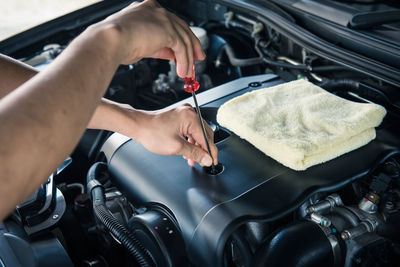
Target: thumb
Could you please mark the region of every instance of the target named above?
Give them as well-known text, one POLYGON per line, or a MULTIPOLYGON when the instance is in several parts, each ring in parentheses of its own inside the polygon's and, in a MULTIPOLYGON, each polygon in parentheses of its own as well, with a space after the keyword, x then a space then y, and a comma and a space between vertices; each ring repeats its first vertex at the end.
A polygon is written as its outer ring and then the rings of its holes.
POLYGON ((212 162, 212 160, 209 154, 200 147, 185 141, 183 144, 182 151, 182 155, 197 162, 202 166, 211 166, 212 162))

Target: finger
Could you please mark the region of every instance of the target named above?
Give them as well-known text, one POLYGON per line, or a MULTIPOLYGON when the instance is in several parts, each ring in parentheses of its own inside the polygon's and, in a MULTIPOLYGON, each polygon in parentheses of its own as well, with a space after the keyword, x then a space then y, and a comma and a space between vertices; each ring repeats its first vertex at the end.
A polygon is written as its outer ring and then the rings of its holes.
MULTIPOLYGON (((194 141, 194 140, 193 138, 189 136, 187 141, 191 144, 193 144, 197 146, 199 145, 194 141)), ((189 158, 187 159, 188 161, 188 165, 193 166, 195 165, 195 161, 193 159, 189 158)))
POLYGON ((201 147, 193 145, 186 141, 182 140, 184 142, 182 145, 181 151, 182 155, 187 157, 192 160, 199 163, 202 166, 209 166, 213 163, 211 158, 206 151, 204 151, 201 147))
POLYGON ((212 163, 215 165, 219 164, 218 163, 218 149, 214 143, 210 144, 212 143, 208 144, 210 145, 211 154, 212 154, 214 162, 212 163))
POLYGON ((167 60, 171 60, 175 59, 175 56, 173 50, 169 48, 164 48, 162 49, 151 56, 149 57, 154 58, 163 59, 167 60))
POLYGON ((189 143, 196 145, 194 139, 193 138, 189 136, 187 140, 189 143))
MULTIPOLYGON (((189 77, 193 77, 194 73, 193 72, 194 59, 193 56, 193 46, 192 41, 188 32, 180 23, 176 22, 173 25, 176 31, 178 32, 185 44, 187 60, 187 66, 186 73, 187 73, 189 77)), ((175 20, 177 19, 176 15, 175 17, 174 15, 175 20)))
POLYGON ((188 159, 188 165, 193 167, 194 166, 196 162, 194 160, 190 159, 188 159))
POLYGON ((174 24, 177 24, 169 18, 169 22, 167 26, 165 27, 169 28, 168 32, 170 33, 168 39, 169 40, 166 46, 172 50, 174 55, 174 59, 178 76, 183 78, 188 76, 187 69, 188 71, 188 58, 186 46, 185 42, 174 24))
POLYGON ((188 60, 187 62, 188 57, 186 53, 187 53, 184 41, 181 38, 178 34, 173 38, 176 38, 175 43, 171 48, 173 51, 175 56, 176 62, 177 72, 178 76, 183 78, 188 76, 187 69, 188 71, 188 60))
POLYGON ((187 103, 182 104, 181 107, 188 107, 192 109, 193 109, 193 106, 190 104, 186 102, 187 103))
MULTIPOLYGON (((145 0, 147 1, 143 1, 142 3, 148 5, 148 6, 157 7, 161 7, 161 6, 157 1, 153 0, 145 0)), ((134 3, 136 3, 135 1, 134 3)))
MULTIPOLYGON (((206 131, 207 139, 209 144, 210 150, 213 160, 213 164, 218 164, 218 150, 215 144, 214 143, 214 133, 209 125, 203 120, 203 123, 206 131)), ((198 128, 195 126, 194 131, 197 133, 192 134, 192 138, 196 141, 196 144, 199 144, 204 150, 208 152, 207 146, 205 142, 204 136, 202 132, 200 127, 200 133, 199 130, 195 130, 198 128)))
MULTIPOLYGON (((193 167, 195 165, 195 161, 194 160, 189 158, 185 156, 183 156, 187 161, 188 165, 193 167)), ((188 142, 195 145, 197 145, 197 143, 195 144, 194 139, 189 136, 188 135, 187 140, 188 142)))
POLYGON ((206 56, 206 55, 202 48, 201 44, 199 40, 195 35, 186 22, 178 17, 177 16, 177 20, 180 25, 185 28, 188 33, 188 34, 191 39, 193 47, 194 54, 194 58, 198 60, 204 60, 206 56))
MULTIPOLYGON (((200 147, 202 147, 204 151, 207 151, 207 146, 205 140, 200 123, 198 119, 193 118, 193 122, 190 129, 188 134, 195 140, 200 147)), ((210 144, 210 139, 207 135, 207 139, 209 142, 210 144)), ((204 123, 205 128, 206 127, 206 123, 204 123)), ((206 130, 206 133, 208 136, 207 132, 206 130)))

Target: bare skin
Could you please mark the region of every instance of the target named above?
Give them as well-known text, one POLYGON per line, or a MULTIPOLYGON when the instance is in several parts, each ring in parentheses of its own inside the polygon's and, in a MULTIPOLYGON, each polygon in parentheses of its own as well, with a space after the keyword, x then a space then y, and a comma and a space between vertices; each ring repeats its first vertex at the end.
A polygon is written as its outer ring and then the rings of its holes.
MULTIPOLYGON (((192 76, 192 66, 195 59, 203 60, 205 56, 197 39, 183 21, 160 7, 156 1, 148 0, 141 3, 135 3, 121 11, 90 27, 73 41, 50 66, 38 74, 32 69, 4 57, 0 57, 0 126, 0 220, 4 219, 13 208, 30 195, 72 151, 86 127, 106 129, 119 132, 135 139, 152 152, 169 155, 181 155, 189 159, 189 163, 199 162, 203 165, 211 165, 211 159, 207 152, 196 115, 191 107, 186 105, 174 109, 150 112, 136 110, 128 106, 109 101, 101 98, 108 86, 115 71, 120 64, 131 64, 145 57, 168 59, 177 58, 177 74, 182 77, 192 76)), ((213 157, 217 159, 217 148, 212 144, 213 157)), ((213 132, 208 129, 211 138, 213 132)))

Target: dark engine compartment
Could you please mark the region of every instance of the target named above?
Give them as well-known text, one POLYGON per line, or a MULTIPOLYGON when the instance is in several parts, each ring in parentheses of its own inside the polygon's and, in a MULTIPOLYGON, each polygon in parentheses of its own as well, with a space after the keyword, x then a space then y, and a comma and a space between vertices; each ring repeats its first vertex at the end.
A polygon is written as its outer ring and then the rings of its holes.
MULTIPOLYGON (((226 247, 228 239, 233 236, 243 244, 248 243, 246 236, 242 236, 239 229, 246 228, 250 224, 259 231, 266 231, 265 226, 296 211, 306 220, 310 215, 305 212, 305 208, 313 203, 312 199, 317 196, 325 196, 373 173, 378 176, 382 170, 378 171, 380 165, 398 156, 399 152, 396 139, 388 138, 389 121, 386 121, 378 133, 378 138, 366 146, 323 164, 315 166, 305 171, 299 172, 288 169, 270 158, 239 137, 225 129, 219 128, 216 132, 216 140, 219 151, 219 160, 223 167, 222 172, 214 176, 199 166, 189 167, 180 157, 162 156, 149 152, 139 144, 115 133, 105 144, 103 151, 106 155, 109 169, 114 181, 125 195, 135 204, 166 207, 174 216, 181 230, 191 262, 201 262, 200 265, 215 266, 223 266, 224 253, 228 253, 226 247)), ((236 84, 241 85, 239 80, 213 89, 216 100, 209 94, 208 98, 200 94, 199 98, 205 102, 202 106, 203 117, 212 125, 216 123, 216 113, 220 104, 247 91, 257 89, 257 87, 234 88, 236 84), (224 92, 228 96, 217 97, 224 92)), ((268 74, 245 78, 254 86, 267 87, 282 82, 275 76, 268 74)), ((239 247, 239 258, 248 260, 241 263, 245 266, 261 265, 253 257, 251 250, 247 251, 239 247)), ((340 239, 339 234, 345 230, 341 224, 329 229, 329 234, 333 228, 336 234, 330 238, 340 239)), ((268 258, 265 263, 269 266, 283 263, 283 258, 270 263, 268 258)), ((282 242, 292 242, 296 240, 286 240, 282 238, 282 242)), ((342 201, 340 209, 345 209, 342 201)), ((297 238, 296 235, 285 238, 297 238)), ((284 257, 284 254, 272 257, 284 257)), ((343 258, 339 261, 344 265, 343 258)), ((333 263, 327 260, 326 264, 333 263)))
MULTIPOLYGON (((363 11, 369 6, 329 1, 263 1, 246 2, 241 1, 161 1, 162 5, 175 12, 193 26, 207 31, 200 33, 203 47, 207 52, 206 62, 196 64, 197 76, 201 85, 198 98, 204 118, 214 130, 222 171, 215 176, 197 165, 190 168, 181 157, 157 155, 149 152, 133 140, 119 134, 94 130, 87 130, 71 157, 30 200, 22 204, 0 227, 0 262, 9 266, 134 266, 398 266, 400 261, 400 131, 398 127, 400 116, 400 72, 393 59, 400 54, 399 49, 393 49, 393 58, 366 57, 372 51, 400 43, 395 34, 391 43, 358 48, 351 44, 358 38, 320 40, 336 47, 334 51, 327 52, 317 45, 305 42, 288 29, 292 23, 317 40, 321 31, 334 38, 346 23, 336 28, 322 10, 318 19, 315 14, 315 5, 323 5, 331 11, 335 9, 349 19, 355 10, 363 11), (268 87, 303 77, 339 96, 355 101, 376 103, 385 107, 388 113, 377 132, 377 138, 365 146, 335 159, 300 172, 293 171, 266 156, 244 140, 218 125, 215 118, 218 107, 229 99, 249 91, 268 87), (321 20, 335 29, 332 33, 314 23, 321 20), (148 263, 138 261, 136 246, 148 263), (137 240, 141 245, 132 245, 132 240, 137 240)), ((183 90, 183 82, 175 75, 173 62, 150 59, 145 59, 135 64, 119 67, 104 97, 129 104, 136 108, 153 110, 192 101, 183 90)), ((45 68, 60 53, 70 40, 91 23, 128 4, 120 1, 118 4, 100 3, 83 12, 94 13, 80 24, 28 41, 25 48, 5 42, 0 50, 39 68, 45 68)), ((364 32, 383 42, 387 36, 380 35, 385 27, 398 34, 398 23, 380 25, 369 32, 364 32)), ((376 9, 387 8, 390 4, 380 4, 376 9)), ((83 17, 78 13, 71 17, 83 17)))

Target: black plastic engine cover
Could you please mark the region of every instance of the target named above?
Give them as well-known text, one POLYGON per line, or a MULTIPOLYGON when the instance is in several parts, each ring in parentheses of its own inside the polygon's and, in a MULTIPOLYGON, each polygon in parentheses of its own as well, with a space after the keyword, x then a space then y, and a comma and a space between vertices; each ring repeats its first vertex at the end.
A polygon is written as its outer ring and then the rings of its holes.
MULTIPOLYGON (((177 219, 185 241, 187 253, 192 263, 201 266, 222 266, 222 255, 226 240, 233 231, 245 221, 271 221, 290 213, 309 197, 317 192, 335 190, 365 175, 380 161, 397 151, 395 144, 400 144, 398 134, 394 134, 386 129, 380 129, 377 133, 377 139, 365 146, 335 159, 300 172, 289 169, 264 154, 246 141, 233 134, 217 144, 219 151, 219 160, 224 166, 224 171, 217 176, 207 175, 200 166, 190 167, 181 156, 164 156, 153 154, 131 139, 118 143, 107 141, 104 147, 109 164, 109 169, 120 189, 136 204, 157 203, 169 209, 177 219)), ((199 99, 202 104, 205 119, 215 122, 216 110, 221 104, 235 96, 256 88, 243 87, 243 80, 239 79, 199 95, 199 99), (221 97, 222 91, 226 94, 221 97)), ((262 87, 268 87, 283 82, 275 80, 273 75, 262 75, 260 76, 248 77, 246 81, 262 82, 262 87)))

